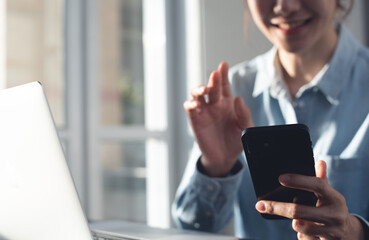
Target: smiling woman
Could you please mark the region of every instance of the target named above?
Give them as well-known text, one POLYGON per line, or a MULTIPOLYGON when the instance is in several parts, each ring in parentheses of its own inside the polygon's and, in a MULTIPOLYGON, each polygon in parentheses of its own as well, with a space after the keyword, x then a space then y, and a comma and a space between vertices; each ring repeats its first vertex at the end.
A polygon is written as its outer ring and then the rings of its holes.
POLYGON ((334 26, 334 21, 337 10, 335 1, 322 1, 318 0, 310 1, 276 1, 280 4, 274 4, 274 1, 261 1, 249 0, 248 5, 253 18, 258 27, 271 42, 281 50, 280 54, 286 56, 286 52, 292 52, 302 54, 313 53, 317 53, 321 52, 319 48, 324 49, 325 55, 323 61, 327 61, 327 59, 334 49, 337 39, 337 35, 334 26))
MULTIPOLYGON (((369 50, 357 42, 349 31, 341 21, 351 7, 352 1, 342 2, 327 0, 246 0, 246 4, 256 25, 273 45, 272 49, 250 61, 241 62, 229 70, 227 63, 221 62, 218 68, 210 74, 208 84, 195 87, 190 98, 183 104, 192 127, 196 141, 188 166, 174 202, 173 212, 176 222, 180 227, 198 230, 216 232, 221 230, 235 213, 235 226, 237 236, 243 238, 271 239, 300 239, 368 239, 364 234, 369 228, 369 193, 364 186, 369 180, 368 172, 369 140, 369 106, 360 103, 369 101, 369 84, 368 80, 369 50), (244 129, 253 126, 301 123, 309 126, 316 163, 316 176, 311 177, 293 174, 280 175, 279 183, 287 188, 301 189, 313 192, 319 199, 316 206, 311 207, 299 204, 270 201, 257 201, 254 191, 249 171, 239 138, 244 129), (258 213, 278 215, 292 220, 271 221, 263 219, 258 213), (355 182, 345 180, 355 178, 355 182), (341 167, 349 165, 353 168, 341 167)), ((277 164, 281 159, 275 159, 277 164)), ((265 166, 266 170, 272 166, 265 166)))

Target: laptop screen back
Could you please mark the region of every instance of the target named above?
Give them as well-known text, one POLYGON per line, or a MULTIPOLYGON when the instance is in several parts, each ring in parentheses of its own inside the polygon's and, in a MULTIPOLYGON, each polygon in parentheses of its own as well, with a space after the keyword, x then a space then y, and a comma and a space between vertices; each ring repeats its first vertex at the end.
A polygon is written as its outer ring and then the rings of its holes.
POLYGON ((79 201, 78 196, 63 153, 45 95, 41 84, 37 82, 28 84, 0 91, 0 193, 1 197, 0 204, 0 239, 20 239, 24 240, 33 239, 64 239, 91 239, 90 232, 79 201))

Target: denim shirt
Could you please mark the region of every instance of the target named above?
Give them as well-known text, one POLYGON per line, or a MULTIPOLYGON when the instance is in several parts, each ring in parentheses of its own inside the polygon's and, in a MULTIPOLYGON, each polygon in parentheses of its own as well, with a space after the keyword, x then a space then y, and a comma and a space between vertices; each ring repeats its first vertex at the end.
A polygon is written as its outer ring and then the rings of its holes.
MULTIPOLYGON (((280 72, 275 63, 276 52, 275 48, 249 62, 240 63, 232 68, 229 73, 234 95, 242 97, 251 110, 253 121, 256 126, 298 123, 303 123, 309 126, 315 160, 324 160, 327 164, 327 175, 329 184, 344 196, 350 213, 356 216, 369 226, 369 69, 369 50, 357 43, 345 27, 341 26, 339 30, 339 40, 333 56, 330 61, 315 77, 310 83, 302 87, 292 101, 288 91, 280 76, 280 72)), ((240 155, 239 160, 242 164, 236 173, 224 178, 211 178, 201 173, 196 165, 201 154, 197 144, 195 144, 183 178, 178 190, 172 209, 173 217, 179 227, 204 231, 219 232, 225 227, 234 214, 236 236, 244 238, 283 240, 288 239, 296 239, 297 233, 292 229, 291 220, 265 220, 255 209, 256 199, 251 179, 244 154, 240 155)))

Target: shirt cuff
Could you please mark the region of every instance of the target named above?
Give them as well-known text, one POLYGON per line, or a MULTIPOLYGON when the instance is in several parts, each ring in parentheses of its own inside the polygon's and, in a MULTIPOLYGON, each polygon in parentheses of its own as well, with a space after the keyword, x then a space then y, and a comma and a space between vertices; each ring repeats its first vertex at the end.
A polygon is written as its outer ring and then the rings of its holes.
POLYGON ((351 214, 356 217, 357 217, 360 221, 363 227, 365 238, 366 240, 369 236, 369 221, 368 221, 364 218, 359 215, 355 214, 351 214))
MULTIPOLYGON (((238 159, 228 174, 227 177, 237 174, 241 169, 242 171, 243 166, 241 162, 238 159)), ((201 157, 200 157, 197 162, 196 165, 197 170, 201 173, 205 175, 207 175, 203 165, 202 164, 200 160, 201 157)))
POLYGON ((210 202, 216 202, 220 196, 230 196, 235 195, 242 179, 242 174, 244 170, 242 163, 238 160, 228 176, 219 178, 215 178, 207 176, 201 171, 200 160, 197 161, 195 172, 191 180, 192 182, 191 186, 193 186, 193 190, 197 192, 203 198, 210 202))

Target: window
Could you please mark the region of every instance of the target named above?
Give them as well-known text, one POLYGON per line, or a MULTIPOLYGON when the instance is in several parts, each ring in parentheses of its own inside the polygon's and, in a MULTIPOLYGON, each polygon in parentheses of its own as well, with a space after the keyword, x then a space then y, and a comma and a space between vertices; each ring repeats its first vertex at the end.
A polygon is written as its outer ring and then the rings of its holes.
POLYGON ((172 31, 167 19, 175 16, 168 16, 169 9, 176 11, 182 11, 177 5, 163 0, 104 0, 82 1, 68 0, 65 5, 66 21, 66 76, 68 88, 70 120, 71 144, 74 161, 70 160, 70 165, 74 170, 76 176, 82 176, 76 181, 89 220, 120 219, 145 222, 153 226, 167 227, 171 224, 170 207, 179 178, 176 173, 176 164, 169 159, 175 159, 177 146, 184 146, 188 152, 186 125, 182 104, 185 94, 177 93, 186 85, 184 77, 179 77, 180 83, 171 83, 172 67, 178 67, 170 62, 177 56, 171 56, 168 49, 177 47, 172 36, 183 30, 172 31), (184 120, 179 127, 174 124, 175 116, 182 116, 184 120))
MULTIPOLYGON (((165 8, 164 1, 112 0, 96 2, 96 12, 90 11, 90 18, 95 14, 97 37, 97 64, 96 81, 88 81, 87 104, 94 104, 86 107, 90 112, 88 132, 87 147, 89 170, 89 214, 92 219, 122 219, 145 222, 158 226, 170 226, 170 209, 169 148, 168 111, 166 63, 166 55, 165 8)), ((87 49, 87 53, 93 54, 94 50, 87 49)))
POLYGON ((128 131, 133 127, 138 131, 145 133, 145 106, 143 50, 143 43, 142 39, 143 29, 142 0, 118 0, 100 0, 98 11, 98 29, 99 79, 98 85, 100 110, 99 115, 99 125, 102 135, 99 142, 99 163, 101 169, 103 200, 103 214, 105 218, 127 219, 144 222, 146 221, 146 140, 144 136, 136 139, 128 131), (115 134, 120 130, 122 134, 115 134))
POLYGON ((40 81, 44 86, 66 155, 70 169, 87 216, 90 220, 119 219, 146 222, 154 226, 166 227, 170 225, 170 207, 181 173, 177 168, 177 162, 186 162, 189 140, 182 103, 185 98, 186 81, 184 71, 184 55, 181 55, 183 41, 177 41, 183 33, 183 1, 146 0, 13 0, 6 2, 1 10, 6 18, 6 25, 2 27, 4 35, 5 62, 1 87, 9 87, 33 81, 40 81))

